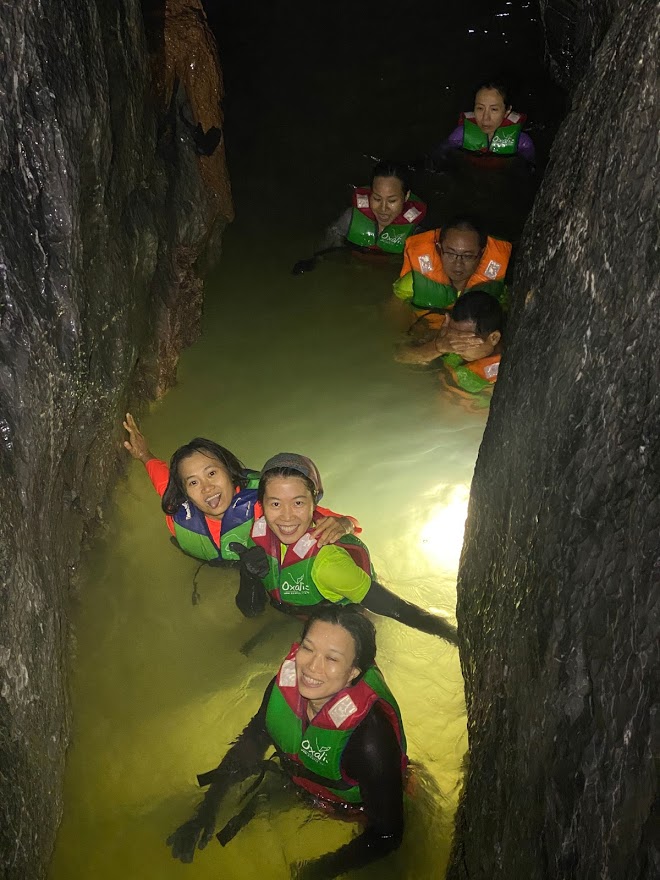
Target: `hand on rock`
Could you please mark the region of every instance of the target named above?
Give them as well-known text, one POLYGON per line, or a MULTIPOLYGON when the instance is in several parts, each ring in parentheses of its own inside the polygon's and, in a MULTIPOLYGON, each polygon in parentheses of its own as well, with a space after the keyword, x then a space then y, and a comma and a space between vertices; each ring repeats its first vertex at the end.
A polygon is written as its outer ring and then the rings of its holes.
POLYGON ((145 463, 149 460, 154 457, 150 451, 146 439, 140 431, 133 417, 130 413, 126 413, 126 417, 123 422, 123 426, 129 435, 129 439, 124 442, 124 446, 132 457, 145 463))

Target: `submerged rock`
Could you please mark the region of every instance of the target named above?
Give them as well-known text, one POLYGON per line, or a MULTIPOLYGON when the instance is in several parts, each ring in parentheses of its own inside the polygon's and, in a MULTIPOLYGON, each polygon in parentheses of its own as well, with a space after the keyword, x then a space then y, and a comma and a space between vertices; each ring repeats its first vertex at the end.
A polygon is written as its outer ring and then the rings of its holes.
MULTIPOLYGON (((205 38, 205 76, 217 82, 207 97, 208 118, 197 116, 194 72, 154 98, 153 73, 169 83, 153 32, 147 45, 140 1, 26 0, 0 5, 0 370, 0 575, 0 877, 21 880, 44 877, 61 808, 61 778, 69 731, 66 679, 69 586, 83 540, 115 469, 118 425, 131 388, 153 396, 173 382, 179 350, 198 333, 202 289, 196 266, 206 251, 217 251, 219 234, 233 214, 221 140, 211 154, 200 156, 194 126, 221 127, 219 81, 210 37, 205 38)), ((187 8, 197 10, 197 40, 205 30, 200 3, 191 0, 187 8)), ((145 0, 144 8, 167 25, 167 17, 145 0)))
POLYGON ((618 12, 572 100, 574 108, 557 136, 545 178, 524 233, 515 281, 509 339, 474 477, 458 587, 458 620, 467 696, 470 756, 448 877, 454 880, 549 880, 649 880, 660 876, 658 837, 658 780, 654 760, 658 755, 660 570, 657 532, 660 521, 660 378, 657 349, 660 327, 657 248, 658 89, 656 64, 660 14, 656 0, 639 0, 618 12))

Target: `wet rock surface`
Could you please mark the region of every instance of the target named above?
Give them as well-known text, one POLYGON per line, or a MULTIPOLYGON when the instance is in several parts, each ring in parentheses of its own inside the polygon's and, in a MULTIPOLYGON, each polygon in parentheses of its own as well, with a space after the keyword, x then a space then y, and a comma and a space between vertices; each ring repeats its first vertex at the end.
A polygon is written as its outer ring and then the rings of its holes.
POLYGON ((469 721, 470 761, 457 821, 450 879, 650 880, 660 876, 657 758, 658 753, 660 570, 658 527, 660 520, 660 373, 657 355, 660 303, 657 279, 658 130, 657 53, 660 13, 656 0, 643 0, 617 12, 573 98, 573 108, 557 137, 545 178, 524 233, 508 334, 509 341, 475 473, 458 586, 458 614, 469 721))
MULTIPOLYGON (((69 586, 86 532, 98 516, 99 506, 116 467, 119 414, 124 411, 131 388, 143 396, 161 393, 173 380, 180 347, 196 337, 201 313, 201 284, 196 267, 202 254, 217 251, 219 236, 231 214, 231 199, 222 149, 203 157, 214 163, 215 187, 201 164, 195 130, 193 79, 176 78, 159 105, 155 101, 148 47, 139 1, 27 0, 0 6, 0 497, 3 511, 0 532, 0 877, 22 880, 44 877, 61 808, 61 776, 69 732, 66 680, 69 586)), ((190 0, 199 17, 198 34, 203 31, 202 7, 190 0)))
POLYGON ((556 79, 567 89, 573 88, 588 69, 596 52, 607 32, 616 12, 629 6, 627 0, 538 0, 546 37, 547 61, 556 79))

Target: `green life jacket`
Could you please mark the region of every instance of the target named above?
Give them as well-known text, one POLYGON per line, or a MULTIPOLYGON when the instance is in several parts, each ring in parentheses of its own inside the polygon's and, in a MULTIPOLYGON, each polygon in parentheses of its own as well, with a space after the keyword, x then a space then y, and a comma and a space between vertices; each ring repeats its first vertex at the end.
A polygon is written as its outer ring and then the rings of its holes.
POLYGON ((377 667, 371 667, 355 685, 346 687, 325 704, 312 721, 307 722, 307 702, 298 691, 295 664, 295 656, 299 646, 295 643, 277 674, 266 711, 266 726, 279 754, 289 759, 286 765, 295 783, 311 793, 329 800, 357 804, 361 803, 360 787, 342 772, 341 763, 343 753, 354 731, 378 702, 394 730, 401 749, 403 771, 407 763, 406 753, 406 741, 398 705, 377 667))
MULTIPOLYGON (((265 518, 262 517, 254 522, 250 535, 251 543, 260 546, 265 550, 269 564, 269 572, 263 582, 273 604, 297 607, 302 606, 306 607, 315 606, 327 601, 316 586, 312 574, 313 565, 320 548, 308 531, 293 545, 287 546, 284 557, 281 561, 281 543, 267 526, 265 518)), ((345 549, 357 564, 373 578, 374 576, 367 548, 359 539, 351 535, 345 535, 333 545, 345 549)), ((336 604, 348 604, 351 600, 343 599, 336 604)))
POLYGON ((211 562, 221 560, 237 560, 238 556, 228 549, 228 545, 234 541, 241 541, 242 527, 246 523, 251 524, 254 512, 260 475, 258 471, 246 471, 244 475, 247 481, 247 486, 235 494, 229 507, 223 516, 221 523, 220 548, 212 538, 205 515, 191 501, 186 501, 173 516, 173 520, 176 540, 182 550, 187 554, 203 561, 211 562))
MULTIPOLYGON (((448 309, 458 300, 459 293, 451 283, 442 283, 413 270, 412 274, 413 290, 413 297, 411 303, 416 309, 448 309)), ((504 279, 495 281, 481 281, 463 291, 483 290, 496 298, 505 309, 509 297, 504 279)))
POLYGON ((442 360, 449 371, 457 386, 471 394, 478 394, 487 389, 491 392, 499 367, 499 356, 497 362, 493 363, 494 357, 485 358, 480 361, 466 363, 461 356, 455 353, 449 353, 442 356, 442 360), (481 364, 487 364, 484 370, 481 364))
POLYGON ((423 220, 426 213, 426 205, 414 194, 404 204, 401 214, 379 233, 377 221, 369 206, 370 189, 366 188, 359 188, 354 191, 352 217, 346 238, 352 244, 366 249, 395 254, 403 253, 405 242, 423 220))
POLYGON ((518 142, 522 129, 523 116, 512 111, 501 126, 495 132, 489 143, 488 135, 481 130, 474 120, 474 113, 464 114, 463 123, 463 137, 462 148, 471 152, 479 152, 507 156, 515 155, 518 147, 518 142), (521 121, 514 121, 514 117, 518 117, 521 121))

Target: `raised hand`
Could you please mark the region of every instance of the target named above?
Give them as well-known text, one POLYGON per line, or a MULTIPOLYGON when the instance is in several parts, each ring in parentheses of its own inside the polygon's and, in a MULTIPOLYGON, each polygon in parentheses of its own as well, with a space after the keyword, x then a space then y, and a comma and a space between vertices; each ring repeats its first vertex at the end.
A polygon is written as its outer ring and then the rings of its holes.
POLYGON ((150 459, 154 457, 150 451, 146 439, 140 431, 136 423, 134 418, 130 413, 126 413, 126 417, 123 422, 123 426, 129 435, 129 439, 124 441, 124 446, 132 457, 145 463, 150 459))

